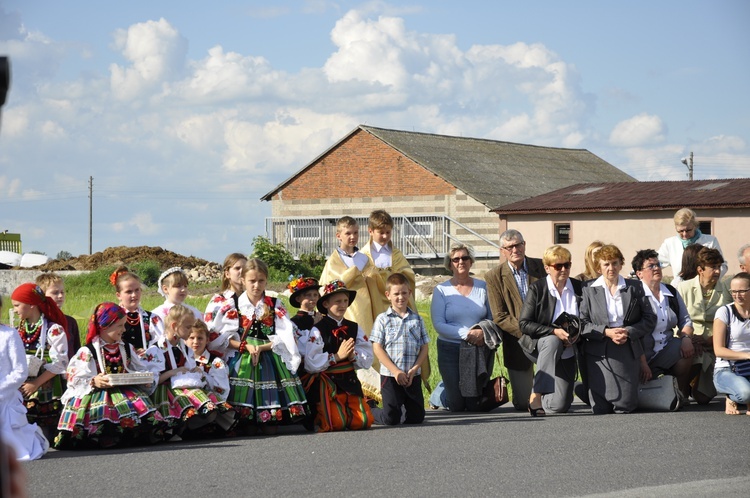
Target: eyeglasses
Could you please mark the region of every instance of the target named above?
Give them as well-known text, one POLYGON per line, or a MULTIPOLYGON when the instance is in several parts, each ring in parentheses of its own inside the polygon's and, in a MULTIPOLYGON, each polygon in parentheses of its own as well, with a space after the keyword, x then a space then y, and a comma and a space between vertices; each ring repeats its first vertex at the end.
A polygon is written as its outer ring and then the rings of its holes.
POLYGON ((730 290, 730 294, 734 296, 741 296, 746 294, 750 289, 743 289, 741 290, 730 290))
POLYGON ((467 261, 471 259, 469 256, 460 256, 462 257, 457 257, 451 258, 451 260, 453 263, 457 263, 460 261, 466 262, 467 261))
POLYGON ((570 269, 573 263, 569 262, 564 262, 566 263, 558 263, 550 265, 549 266, 553 268, 557 271, 561 271, 563 268, 566 269, 570 269))
POLYGON ((661 265, 658 263, 654 263, 652 264, 646 265, 646 266, 641 269, 643 270, 652 270, 661 269, 661 265))
POLYGON ((503 250, 508 250, 506 251, 511 252, 516 249, 519 249, 525 245, 525 242, 520 242, 518 243, 502 247, 503 250))

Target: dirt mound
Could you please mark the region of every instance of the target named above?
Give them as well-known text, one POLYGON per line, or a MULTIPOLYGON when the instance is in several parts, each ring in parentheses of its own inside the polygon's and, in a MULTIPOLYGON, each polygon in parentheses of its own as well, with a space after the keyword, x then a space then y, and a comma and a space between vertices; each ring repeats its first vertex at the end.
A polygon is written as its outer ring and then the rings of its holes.
POLYGON ((206 260, 190 256, 185 256, 157 247, 141 246, 135 247, 118 246, 120 247, 111 247, 91 255, 82 255, 78 257, 66 260, 54 260, 35 268, 45 271, 82 270, 95 270, 107 266, 128 265, 147 260, 156 261, 162 270, 174 266, 179 266, 186 270, 215 264, 206 260))

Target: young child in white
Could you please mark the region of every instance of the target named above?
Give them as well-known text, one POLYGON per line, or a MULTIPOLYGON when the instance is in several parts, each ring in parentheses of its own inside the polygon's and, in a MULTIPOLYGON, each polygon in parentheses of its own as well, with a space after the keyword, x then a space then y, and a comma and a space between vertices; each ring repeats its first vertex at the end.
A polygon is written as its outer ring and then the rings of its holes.
POLYGON ((158 280, 158 293, 165 297, 165 302, 151 312, 157 315, 164 321, 171 307, 177 304, 183 305, 192 312, 195 318, 201 320, 203 319, 203 314, 196 308, 184 302, 187 296, 187 291, 189 282, 186 273, 179 267, 173 267, 164 271, 160 276, 158 280))

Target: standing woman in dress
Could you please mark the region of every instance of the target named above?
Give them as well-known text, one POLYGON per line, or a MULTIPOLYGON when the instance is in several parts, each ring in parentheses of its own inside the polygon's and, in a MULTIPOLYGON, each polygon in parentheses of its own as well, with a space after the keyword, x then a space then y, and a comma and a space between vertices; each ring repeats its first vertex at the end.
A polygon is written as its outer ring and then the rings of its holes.
POLYGON ((60 400, 65 388, 65 374, 68 364, 68 343, 65 329, 67 322, 65 316, 52 299, 47 297, 36 283, 24 283, 14 290, 11 296, 14 312, 20 317, 19 332, 27 355, 35 355, 43 359, 44 363, 37 376, 30 376, 22 385, 20 389, 28 411, 27 415, 30 423, 36 422, 50 439, 55 431, 62 407, 60 400))
MULTIPOLYGON (((452 411, 478 411, 480 398, 474 396, 466 397, 461 393, 459 360, 462 341, 477 346, 484 346, 484 335, 481 329, 471 327, 485 319, 492 320, 492 316, 485 282, 474 278, 469 273, 475 259, 467 246, 461 244, 453 246, 445 258, 445 267, 454 274, 451 279, 434 287, 431 308, 431 319, 438 336, 437 342, 438 364, 445 391, 447 408, 452 411)), ((489 368, 491 374, 491 364, 489 368)))
POLYGON ((239 325, 238 303, 239 299, 244 290, 244 285, 242 277, 242 270, 248 258, 240 253, 231 253, 225 259, 223 265, 223 277, 220 292, 212 297, 207 305, 204 318, 209 330, 208 343, 206 349, 217 355, 226 359, 231 354, 229 342, 232 334, 236 332, 239 325))
POLYGON ((580 310, 584 353, 588 380, 589 396, 594 414, 627 413, 636 409, 638 384, 640 376, 640 361, 643 351, 640 339, 654 330, 656 319, 640 282, 636 280, 625 280, 620 274, 625 258, 615 245, 604 245, 596 256, 602 276, 584 288, 580 310))

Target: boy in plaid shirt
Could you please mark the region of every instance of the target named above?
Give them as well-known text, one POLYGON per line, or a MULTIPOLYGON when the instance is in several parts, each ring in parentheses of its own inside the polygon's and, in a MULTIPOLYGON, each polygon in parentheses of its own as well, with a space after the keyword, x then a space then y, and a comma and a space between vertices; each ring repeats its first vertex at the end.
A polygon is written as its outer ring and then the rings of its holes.
POLYGON ((404 423, 415 424, 421 423, 425 416, 424 402, 421 385, 420 366, 428 357, 428 346, 429 340, 423 320, 416 311, 409 308, 411 289, 407 279, 402 273, 392 273, 386 281, 386 296, 392 305, 387 310, 376 317, 370 339, 374 353, 380 362, 382 404, 383 408, 373 410, 375 422, 382 425, 399 425, 402 420, 402 407, 405 407, 404 423))

